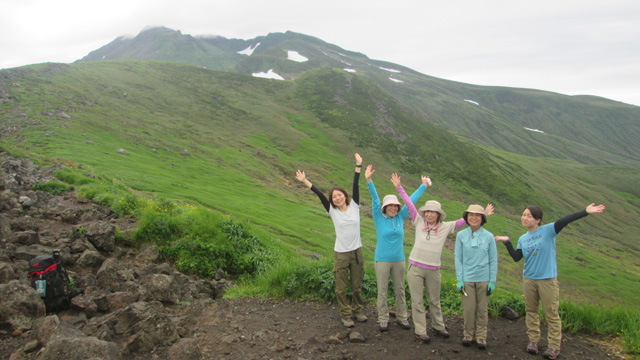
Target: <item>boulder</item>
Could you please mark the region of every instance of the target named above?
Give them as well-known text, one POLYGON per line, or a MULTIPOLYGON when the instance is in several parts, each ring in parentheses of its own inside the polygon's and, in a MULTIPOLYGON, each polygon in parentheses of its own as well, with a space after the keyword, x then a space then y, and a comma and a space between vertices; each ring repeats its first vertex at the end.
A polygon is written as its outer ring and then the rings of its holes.
POLYGON ((12 280, 16 280, 20 278, 16 272, 14 268, 11 263, 0 261, 0 284, 5 284, 12 280))
POLYGON ((168 352, 168 356, 169 360, 180 360, 184 359, 197 360, 202 358, 202 354, 199 348, 195 339, 191 338, 182 338, 177 342, 170 347, 168 352))
POLYGON ((88 241, 92 243, 99 251, 103 251, 109 253, 115 250, 115 234, 116 230, 115 226, 109 223, 100 221, 98 222, 89 223, 84 229, 84 234, 88 241))
POLYGON ((141 296, 144 301, 159 301, 165 304, 170 304, 174 305, 178 303, 180 299, 180 293, 181 289, 174 277, 163 274, 150 274, 142 280, 142 285, 141 296))
POLYGON ((35 290, 29 285, 17 280, 13 280, 5 284, 0 284, 0 328, 4 329, 23 331, 31 329, 33 319, 44 316, 46 313, 45 304, 35 290))
POLYGON ((117 258, 107 258, 97 272, 96 277, 96 284, 103 288, 109 288, 115 291, 121 288, 124 284, 126 282, 135 280, 133 269, 127 264, 118 260, 117 258))
POLYGON ((75 338, 64 338, 55 340, 47 344, 38 358, 40 360, 56 360, 60 359, 75 360, 97 359, 106 360, 115 360, 120 359, 119 348, 116 343, 103 341, 93 337, 80 336, 75 338))

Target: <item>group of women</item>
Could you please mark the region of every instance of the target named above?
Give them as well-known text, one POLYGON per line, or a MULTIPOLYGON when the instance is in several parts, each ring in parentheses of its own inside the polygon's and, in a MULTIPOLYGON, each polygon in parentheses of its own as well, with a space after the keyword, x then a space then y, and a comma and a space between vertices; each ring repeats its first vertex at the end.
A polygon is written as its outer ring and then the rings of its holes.
MULTIPOLYGON (((540 336, 538 309, 541 301, 548 324, 548 348, 543 354, 544 358, 555 359, 560 355, 561 323, 558 311, 559 304, 555 236, 569 223, 590 214, 604 212, 604 205, 591 204, 586 209, 567 216, 551 224, 542 225, 542 210, 537 206, 528 206, 520 218, 527 231, 519 240, 516 250, 506 236, 496 236, 482 227, 495 211, 491 203, 485 208, 479 205, 470 205, 459 220, 445 222, 446 215, 438 201, 430 200, 417 210, 416 203, 431 183, 430 177, 421 176, 422 183, 410 197, 401 185, 401 178, 394 172, 390 180, 405 205, 403 207, 396 195, 385 195, 381 203, 372 178, 375 171, 371 164, 365 168, 365 176, 371 197, 372 215, 376 229, 375 270, 378 290, 377 311, 380 331, 385 332, 389 326, 389 314, 387 294, 390 276, 395 295, 397 323, 404 329, 410 329, 404 286, 405 282, 404 221, 409 215, 415 227, 415 241, 409 256, 409 265, 406 276, 412 302, 411 315, 416 338, 427 344, 430 340, 427 330, 426 312, 423 299, 426 288, 432 332, 447 339, 450 335, 445 326, 440 303, 441 277, 440 271, 442 250, 448 235, 468 224, 468 227, 457 234, 455 248, 455 265, 458 290, 461 294, 464 320, 463 345, 470 346, 475 343, 478 349, 486 349, 489 296, 494 292, 497 278, 497 241, 503 242, 514 261, 525 259, 523 278, 528 342, 527 351, 537 355, 540 336)), ((362 285, 364 273, 364 262, 360 232, 360 215, 359 180, 362 167, 362 157, 356 152, 352 199, 342 187, 333 187, 329 192, 328 198, 306 178, 304 171, 298 170, 295 177, 317 195, 334 223, 336 235, 334 250, 334 269, 337 301, 342 324, 346 327, 354 327, 354 319, 360 322, 368 321, 363 312, 362 285), (350 302, 347 298, 347 288, 350 282, 352 294, 350 302)))

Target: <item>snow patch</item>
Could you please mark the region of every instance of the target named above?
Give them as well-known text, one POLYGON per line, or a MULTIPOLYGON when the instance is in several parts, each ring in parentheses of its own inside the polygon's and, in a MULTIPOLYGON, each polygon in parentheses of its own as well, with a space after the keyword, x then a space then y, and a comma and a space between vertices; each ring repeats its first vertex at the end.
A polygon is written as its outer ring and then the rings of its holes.
POLYGON ((395 69, 380 67, 378 68, 380 69, 391 72, 396 73, 401 73, 401 71, 395 69))
POLYGON ((354 73, 357 71, 354 69, 348 68, 344 68, 343 70, 349 72, 354 73))
POLYGON ((297 62, 304 62, 308 61, 308 58, 300 54, 296 51, 288 50, 288 58, 286 59, 291 60, 297 62))
POLYGON ((544 131, 537 129, 532 128, 524 127, 524 129, 529 131, 541 133, 545 133, 544 131))
POLYGON ((465 102, 468 102, 476 105, 480 105, 479 103, 473 100, 468 99, 464 99, 465 102))
POLYGON ((243 50, 236 53, 240 54, 250 56, 254 51, 260 44, 261 43, 257 43, 256 45, 250 46, 243 50))
POLYGON ((284 80, 284 78, 278 74, 274 72, 273 73, 273 69, 270 69, 266 72, 252 73, 252 76, 256 77, 272 79, 280 80, 284 80))
POLYGON ((392 78, 394 77, 389 77, 389 81, 390 80, 394 82, 401 83, 405 82, 403 80, 392 78))

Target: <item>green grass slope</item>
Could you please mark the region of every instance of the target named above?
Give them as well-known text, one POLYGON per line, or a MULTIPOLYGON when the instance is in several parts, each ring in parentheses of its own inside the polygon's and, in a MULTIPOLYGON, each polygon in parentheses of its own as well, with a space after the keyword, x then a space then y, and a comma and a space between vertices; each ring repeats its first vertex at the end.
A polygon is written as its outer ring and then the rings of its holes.
POLYGON ((538 90, 471 85, 428 76, 397 64, 370 59, 364 54, 345 50, 314 37, 289 31, 284 33, 273 33, 245 41, 236 39, 194 37, 166 28, 146 29, 133 39, 120 38, 84 57, 81 61, 97 61, 105 59, 134 59, 163 60, 208 67, 212 69, 250 74, 271 69, 290 81, 311 70, 325 67, 348 68, 385 90, 425 122, 437 124, 443 128, 476 142, 507 151, 531 156, 567 159, 587 164, 625 164, 638 165, 640 148, 640 107, 625 104, 592 96, 570 96, 538 90), (297 51, 309 60, 303 62, 291 61, 286 57, 289 50, 297 51), (236 53, 250 45, 254 46, 260 44, 250 56, 236 53), (544 134, 529 131, 524 128, 543 130, 544 134))
MULTIPOLYGON (((622 304, 637 307, 640 301, 633 295, 640 275, 638 229, 639 168, 625 165, 585 165, 575 161, 532 157, 502 151, 452 135, 441 127, 425 122, 383 88, 358 75, 332 69, 316 69, 291 82, 268 80, 173 63, 141 61, 80 62, 72 65, 45 64, 0 71, 0 124, 2 131, 1 149, 45 159, 57 159, 83 173, 94 173, 105 185, 124 187, 142 195, 202 205, 248 222, 272 237, 271 241, 304 258, 314 253, 329 259, 333 249, 334 229, 315 196, 294 179, 295 169, 303 168, 312 182, 324 190, 336 184, 350 188, 354 151, 378 169, 374 178, 380 194, 395 192, 388 178, 392 171, 399 171, 409 193, 418 186, 421 173, 432 176, 434 185, 421 200, 439 199, 452 218, 459 216, 469 203, 495 202, 497 212, 486 226, 490 231, 516 238, 524 231, 519 224, 520 209, 530 203, 542 204, 549 222, 592 202, 607 204, 607 212, 570 225, 558 239, 562 297, 608 305, 622 304)), ((514 264, 500 247, 500 287, 519 288, 522 264, 514 264)), ((364 201, 363 232, 366 257, 370 265, 375 247, 375 233, 368 206, 368 193, 361 179, 361 197, 364 201)), ((444 256, 445 271, 453 271, 452 251, 447 249, 444 256)), ((408 254, 413 239, 408 235, 405 246, 408 254)))

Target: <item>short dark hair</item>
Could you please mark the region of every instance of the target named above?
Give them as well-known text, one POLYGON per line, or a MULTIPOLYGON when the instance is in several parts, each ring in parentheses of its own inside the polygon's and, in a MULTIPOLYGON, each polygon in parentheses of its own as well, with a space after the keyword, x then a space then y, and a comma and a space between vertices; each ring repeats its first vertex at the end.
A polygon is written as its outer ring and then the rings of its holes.
POLYGON ((344 189, 341 187, 334 187, 330 189, 328 199, 331 205, 335 208, 335 204, 333 202, 332 196, 334 191, 338 191, 343 193, 345 197, 345 204, 348 206, 350 203, 350 199, 348 194, 345 189, 344 189))
POLYGON ((543 211, 540 206, 536 205, 531 205, 525 208, 530 211, 530 212, 533 218, 537 220, 539 220, 539 225, 542 225, 543 213, 543 211))

